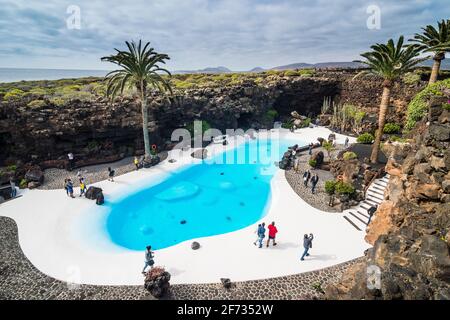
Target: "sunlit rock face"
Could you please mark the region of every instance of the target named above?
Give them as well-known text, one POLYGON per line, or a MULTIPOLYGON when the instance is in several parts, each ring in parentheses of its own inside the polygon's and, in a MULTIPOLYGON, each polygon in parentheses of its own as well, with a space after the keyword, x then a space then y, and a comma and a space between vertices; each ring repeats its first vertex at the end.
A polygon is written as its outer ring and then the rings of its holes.
POLYGON ((360 264, 338 284, 327 288, 327 298, 332 299, 450 299, 450 200, 450 165, 449 161, 450 143, 450 124, 447 110, 441 108, 446 99, 435 99, 430 102, 430 111, 427 119, 417 125, 414 143, 408 147, 399 145, 397 151, 393 146, 387 169, 392 175, 386 192, 388 197, 380 207, 367 231, 366 240, 375 246, 366 253, 365 262, 360 264), (367 271, 372 265, 381 269, 381 281, 379 287, 369 289, 367 271), (410 149, 410 153, 401 151, 410 149))

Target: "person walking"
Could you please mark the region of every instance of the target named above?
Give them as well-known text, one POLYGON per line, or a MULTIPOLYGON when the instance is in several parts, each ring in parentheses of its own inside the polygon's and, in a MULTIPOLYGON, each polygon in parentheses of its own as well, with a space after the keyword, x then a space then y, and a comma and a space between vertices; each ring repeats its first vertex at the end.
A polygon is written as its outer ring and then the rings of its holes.
POLYGON ((150 245, 146 247, 145 258, 145 264, 143 269, 142 274, 145 274, 145 271, 147 267, 150 267, 152 269, 153 269, 154 263, 154 254, 152 250, 150 245))
POLYGON ((319 180, 319 178, 317 174, 316 174, 312 177, 311 181, 312 185, 312 194, 315 194, 315 190, 318 182, 319 180))
POLYGON ((349 144, 349 139, 350 138, 346 137, 344 145, 345 148, 348 148, 349 144))
POLYGON ((72 171, 74 166, 74 156, 72 152, 71 152, 66 156, 68 156, 69 166, 69 171, 72 171))
POLYGON ((15 198, 17 194, 16 186, 14 180, 11 178, 9 182, 10 182, 11 192, 11 198, 15 198))
POLYGON ((295 173, 298 173, 299 169, 299 161, 300 161, 298 157, 295 157, 294 160, 294 169, 295 173))
POLYGON ((258 238, 259 248, 262 248, 263 244, 263 241, 265 237, 265 233, 266 231, 265 227, 265 223, 263 223, 259 226, 258 231, 258 238))
POLYGON ((367 225, 369 225, 371 221, 373 216, 377 210, 378 208, 377 204, 376 206, 374 206, 370 207, 367 211, 369 216, 369 219, 367 225))
POLYGON ((275 226, 275 222, 271 222, 273 223, 268 226, 269 234, 269 236, 267 242, 267 246, 268 248, 271 240, 273 241, 273 246, 276 246, 277 244, 275 239, 278 231, 276 227, 275 226))
POLYGON ((68 179, 66 179, 68 178, 64 179, 64 188, 66 192, 66 195, 69 196, 68 185, 68 179))
POLYGON ((313 143, 310 143, 308 149, 308 154, 311 155, 312 155, 313 143))
POLYGON ((108 180, 112 182, 114 182, 114 178, 115 172, 111 167, 108 167, 108 180))
POLYGON ((309 170, 305 171, 304 175, 303 173, 304 186, 307 187, 310 179, 311 178, 311 174, 309 170))
POLYGON ((73 194, 73 184, 71 180, 72 179, 68 179, 67 184, 67 191, 69 195, 71 198, 75 198, 73 194))
POLYGON ((136 167, 136 171, 140 170, 139 169, 139 160, 137 156, 135 156, 134 159, 134 164, 136 167))
POLYGON ((303 242, 304 251, 302 257, 301 256, 301 261, 303 261, 305 257, 306 255, 306 257, 310 255, 309 252, 310 248, 312 248, 312 241, 314 238, 312 232, 309 236, 306 234, 304 235, 303 242))
POLYGON ((81 198, 84 194, 85 195, 86 190, 86 186, 84 178, 81 177, 80 180, 80 196, 81 198))

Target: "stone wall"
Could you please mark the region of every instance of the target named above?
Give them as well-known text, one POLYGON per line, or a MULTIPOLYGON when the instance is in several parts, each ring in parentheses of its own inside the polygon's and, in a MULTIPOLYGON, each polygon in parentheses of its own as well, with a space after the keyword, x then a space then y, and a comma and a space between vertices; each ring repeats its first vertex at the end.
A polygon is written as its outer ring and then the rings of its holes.
POLYGON ((411 144, 389 145, 385 148, 391 151, 386 170, 391 176, 386 193, 387 199, 379 208, 373 221, 367 231, 366 240, 374 246, 366 255, 365 260, 356 266, 336 285, 329 286, 326 290, 328 299, 450 299, 450 112, 442 107, 448 98, 439 98, 430 102, 429 117, 415 127, 415 141, 411 144), (381 280, 379 288, 368 289, 367 269, 370 265, 379 267, 381 280))

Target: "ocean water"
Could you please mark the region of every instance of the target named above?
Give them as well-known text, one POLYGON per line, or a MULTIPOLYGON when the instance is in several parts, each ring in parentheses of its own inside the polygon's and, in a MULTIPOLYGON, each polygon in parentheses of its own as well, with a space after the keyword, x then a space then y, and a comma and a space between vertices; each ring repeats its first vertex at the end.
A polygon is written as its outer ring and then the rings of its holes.
POLYGON ((109 71, 101 70, 80 70, 58 69, 33 69, 11 68, 0 68, 0 83, 10 82, 14 82, 32 80, 55 80, 72 78, 91 77, 102 77, 106 75, 109 71))
POLYGON ((109 210, 104 231, 115 244, 133 250, 142 250, 149 244, 155 249, 166 248, 191 239, 222 234, 238 230, 253 224, 266 214, 271 198, 271 179, 278 169, 273 162, 279 161, 288 147, 296 144, 305 145, 291 140, 260 140, 245 143, 232 150, 215 156, 211 162, 191 165, 156 185, 139 191, 123 199, 105 203, 109 210), (245 154, 245 161, 234 161, 241 158, 245 154), (257 158, 250 156, 257 154, 257 158))

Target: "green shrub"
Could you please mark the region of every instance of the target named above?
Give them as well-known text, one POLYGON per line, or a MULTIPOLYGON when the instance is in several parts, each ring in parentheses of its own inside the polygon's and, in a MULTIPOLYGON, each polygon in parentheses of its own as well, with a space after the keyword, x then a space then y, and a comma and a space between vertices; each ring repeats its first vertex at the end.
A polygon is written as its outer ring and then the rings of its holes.
POLYGON ((17 168, 17 165, 10 165, 6 167, 7 171, 10 172, 16 172, 17 168))
POLYGON ((16 88, 9 91, 5 94, 3 98, 5 101, 12 100, 17 100, 24 96, 25 94, 25 92, 23 90, 17 89, 16 88))
POLYGON ((310 159, 309 162, 308 162, 311 167, 315 168, 317 165, 317 161, 313 159, 310 159))
POLYGON ((22 189, 23 189, 27 188, 27 184, 28 184, 26 179, 22 179, 19 184, 19 188, 22 189))
POLYGON ((46 106, 46 102, 43 100, 33 100, 27 104, 27 106, 33 109, 38 109, 43 107, 46 106))
POLYGON ((414 85, 419 84, 421 80, 421 76, 418 74, 414 72, 408 72, 410 73, 406 73, 402 78, 403 82, 406 84, 410 85, 414 85))
POLYGON ((300 69, 302 70, 298 70, 298 73, 303 77, 310 77, 315 74, 315 70, 313 69, 300 69))
POLYGON ((311 118, 306 118, 302 123, 302 127, 304 128, 309 127, 312 121, 311 118))
POLYGON ((358 157, 356 153, 352 152, 346 152, 343 154, 343 158, 345 161, 350 160, 357 159, 358 157))
POLYGON ((445 80, 437 82, 428 86, 416 95, 413 99, 408 105, 406 121, 405 126, 405 131, 408 131, 414 128, 416 122, 421 120, 425 115, 427 111, 428 107, 427 103, 429 98, 434 95, 440 96, 444 95, 441 90, 444 88, 450 89, 450 78, 445 80))
POLYGON ((335 193, 336 181, 332 181, 332 180, 330 181, 326 181, 325 184, 325 192, 329 195, 333 195, 335 193))
POLYGON ((399 125, 395 123, 386 123, 384 127, 383 132, 387 134, 392 134, 399 133, 401 129, 400 125, 399 125))
POLYGON ((394 142, 405 143, 407 142, 407 139, 397 136, 393 136, 389 139, 394 142))
POLYGON ((450 103, 444 103, 442 107, 444 109, 450 111, 450 103))
POLYGON ((363 133, 357 138, 357 142, 359 143, 366 144, 371 144, 374 140, 374 136, 372 134, 368 133, 363 133))
POLYGON ((289 77, 293 77, 301 75, 302 74, 297 71, 293 70, 288 70, 284 72, 284 76, 289 77))
POLYGON ((265 116, 267 120, 272 121, 278 116, 278 112, 276 110, 272 109, 271 109, 267 111, 265 116))
POLYGON ((293 121, 291 120, 288 121, 282 124, 282 128, 287 129, 292 129, 293 127, 293 121))
POLYGON ((337 181, 335 187, 335 192, 340 195, 348 195, 350 196, 354 194, 356 190, 351 184, 340 181, 337 181))

